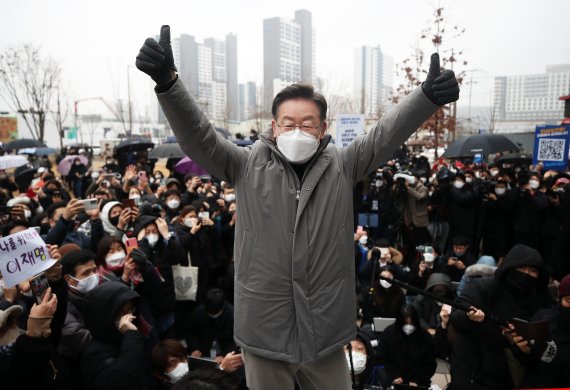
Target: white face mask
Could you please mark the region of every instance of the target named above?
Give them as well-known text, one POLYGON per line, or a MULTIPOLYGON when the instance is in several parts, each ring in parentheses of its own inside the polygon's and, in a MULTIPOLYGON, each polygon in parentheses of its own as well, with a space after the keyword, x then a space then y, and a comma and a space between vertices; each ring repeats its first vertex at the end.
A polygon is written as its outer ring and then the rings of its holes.
POLYGON ((480 177, 481 179, 481 173, 478 171, 475 172, 475 177, 479 179, 480 177))
POLYGON ((235 194, 231 193, 225 195, 225 199, 227 202, 231 202, 235 200, 235 194))
POLYGON ((31 218, 32 214, 31 211, 26 209, 25 211, 24 209, 24 214, 26 219, 27 219, 31 218))
POLYGON ((174 209, 178 208, 180 204, 180 201, 176 199, 170 199, 172 200, 168 200, 166 203, 169 208, 174 209))
POLYGON ((531 180, 529 181, 529 185, 530 185, 532 189, 537 189, 539 186, 539 182, 536 180, 531 180))
POLYGON ((470 177, 466 177, 466 183, 472 183, 473 179, 470 177))
POLYGON ((171 371, 166 373, 170 380, 173 384, 175 383, 186 374, 189 370, 188 363, 182 362, 181 362, 171 371))
POLYGON ((199 212, 198 214, 198 218, 201 219, 209 219, 209 212, 205 211, 203 212, 199 212))
MULTIPOLYGON (((354 351, 352 351, 352 359, 354 370, 355 375, 359 375, 360 374, 365 370, 366 366, 366 362, 367 356, 360 352, 354 351)), ((345 352, 345 355, 347 362, 349 370, 351 369, 350 358, 349 352, 345 352)))
POLYGON ((458 180, 455 180, 453 184, 455 188, 460 189, 464 186, 464 183, 462 181, 458 180))
POLYGON ((191 228, 193 227, 193 223, 192 218, 184 218, 183 222, 185 226, 189 227, 187 228, 191 228))
POLYGON ((277 140, 277 146, 279 150, 289 162, 300 164, 307 162, 315 153, 318 147, 319 143, 318 139, 311 134, 304 132, 299 129, 295 129, 295 130, 284 132, 278 135, 277 140))
POLYGON ((135 205, 139 205, 141 201, 140 202, 141 196, 139 195, 132 195, 128 197, 130 198, 129 199, 135 200, 134 201, 135 205))
POLYGON ((382 180, 376 180, 375 183, 376 187, 381 188, 383 185, 384 184, 382 180))
POLYGON ((427 178, 423 177, 421 177, 420 180, 424 185, 427 181, 427 178))
POLYGON ((380 280, 380 284, 383 288, 388 289, 393 285, 385 280, 380 280))
POLYGON ((433 253, 424 253, 423 257, 425 262, 433 262, 435 258, 433 253))
POLYGON ((490 173, 492 177, 494 177, 498 175, 499 171, 497 170, 491 170, 490 173))
POLYGON ((94 179, 98 179, 100 175, 99 172, 92 172, 91 174, 91 178, 94 179))
POLYGON ((159 236, 156 234, 151 234, 146 236, 147 240, 149 243, 150 247, 154 247, 157 243, 159 239, 159 236))
POLYGON ((93 289, 99 285, 99 276, 98 274, 94 274, 81 280, 75 278, 70 275, 70 277, 74 280, 78 282, 77 286, 72 286, 74 285, 69 284, 70 287, 81 293, 85 294, 93 289))
POLYGON ((410 324, 407 324, 402 326, 402 330, 405 334, 409 336, 410 335, 416 330, 415 326, 410 324))
POLYGON ((123 267, 125 262, 126 254, 124 251, 120 251, 108 256, 107 256, 105 260, 108 267, 112 269, 117 269, 123 267))
POLYGON ((367 244, 368 240, 367 236, 363 236, 359 239, 359 243, 362 245, 366 245, 367 244))
POLYGON ((506 192, 506 188, 495 188, 495 191, 496 195, 501 196, 505 194, 506 192))

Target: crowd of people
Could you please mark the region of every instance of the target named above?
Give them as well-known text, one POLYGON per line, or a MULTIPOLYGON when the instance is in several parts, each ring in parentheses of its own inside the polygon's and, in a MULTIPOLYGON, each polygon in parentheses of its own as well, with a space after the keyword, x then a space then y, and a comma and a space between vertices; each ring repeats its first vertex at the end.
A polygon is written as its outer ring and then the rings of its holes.
MULTIPOLYGON (((3 382, 18 388, 144 389, 195 388, 201 383, 217 383, 220 389, 246 388, 242 356, 233 339, 234 232, 237 215, 235 189, 214 178, 179 174, 158 168, 141 151, 124 170, 108 155, 102 167, 86 166, 78 158, 68 177, 59 177, 44 160, 27 189, 20 194, 11 174, 0 170, 1 233, 4 237, 36 226, 57 264, 47 271, 50 289, 36 305, 28 281, 9 289, 2 284, 0 310, 0 370, 3 382), (89 207, 87 199, 95 199, 96 207, 89 207), (196 273, 180 273, 182 268, 196 273)), ((432 167, 425 158, 402 152, 354 188, 356 294, 359 308, 358 337, 346 347, 347 366, 357 387, 407 385, 429 388, 436 369, 436 358, 452 364, 450 389, 567 385, 570 330, 570 276, 570 210, 570 182, 569 175, 516 164, 472 164, 440 160, 432 167), (534 344, 522 338, 510 324, 514 318, 531 321, 548 320, 548 338, 534 344), (374 318, 395 319, 386 329, 376 329, 374 318), (391 280, 395 279, 432 294, 428 297, 391 280), (453 309, 436 298, 451 300, 469 310, 453 309), (488 318, 501 318, 502 327, 488 318)))

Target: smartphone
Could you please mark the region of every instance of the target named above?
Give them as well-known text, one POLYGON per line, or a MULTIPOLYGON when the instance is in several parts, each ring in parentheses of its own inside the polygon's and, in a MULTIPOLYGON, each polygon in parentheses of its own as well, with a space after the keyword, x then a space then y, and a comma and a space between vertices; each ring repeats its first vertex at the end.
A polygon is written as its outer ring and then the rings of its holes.
POLYGON ((48 280, 44 273, 40 273, 34 277, 30 281, 30 287, 38 305, 41 303, 47 290, 49 286, 48 280))
POLYGON ((128 238, 126 241, 126 243, 127 257, 134 249, 138 248, 138 243, 137 239, 133 237, 134 238, 128 238))
POLYGON ((83 203, 85 210, 86 211, 90 211, 95 210, 98 206, 97 201, 98 203, 97 199, 84 199, 80 201, 83 203))
POLYGON ((139 180, 144 182, 148 181, 148 177, 146 171, 140 171, 139 170, 138 175, 139 180))
POLYGON ((136 207, 136 205, 134 199, 125 199, 121 202, 124 208, 127 208, 132 209, 136 207))
POLYGON ((110 181, 116 177, 116 175, 114 174, 105 174, 104 176, 104 180, 110 181))

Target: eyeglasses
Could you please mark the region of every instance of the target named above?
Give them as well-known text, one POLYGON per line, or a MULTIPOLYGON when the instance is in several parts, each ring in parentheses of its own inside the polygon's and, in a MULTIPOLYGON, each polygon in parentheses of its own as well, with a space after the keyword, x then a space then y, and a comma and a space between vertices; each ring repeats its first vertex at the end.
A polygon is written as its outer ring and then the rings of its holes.
POLYGON ((277 127, 281 128, 284 132, 292 131, 298 128, 303 131, 307 132, 311 132, 318 129, 321 125, 321 124, 317 125, 313 125, 312 123, 297 124, 287 123, 280 125, 276 123, 277 127))

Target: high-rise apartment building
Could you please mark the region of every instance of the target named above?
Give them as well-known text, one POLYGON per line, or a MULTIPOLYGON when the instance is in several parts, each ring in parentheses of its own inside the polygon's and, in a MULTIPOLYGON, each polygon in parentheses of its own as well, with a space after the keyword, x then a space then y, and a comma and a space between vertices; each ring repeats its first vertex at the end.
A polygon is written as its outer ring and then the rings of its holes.
POLYGON ((563 65, 556 65, 546 66, 546 73, 539 74, 495 77, 493 112, 494 127, 497 132, 513 132, 534 130, 535 125, 546 124, 559 124, 564 116, 564 102, 559 100, 559 97, 570 93, 570 64, 563 65))
POLYGON ((240 116, 239 117, 240 121, 245 121, 256 118, 255 117, 258 109, 257 104, 257 90, 255 82, 246 82, 248 83, 239 84, 240 116))
POLYGON ((315 64, 315 33, 312 26, 311 13, 306 10, 296 10, 294 19, 283 17, 275 17, 263 20, 264 69, 264 113, 267 117, 270 113, 271 103, 274 97, 283 87, 296 82, 302 82, 313 83, 315 64))
POLYGON ((394 65, 393 59, 382 52, 380 46, 363 46, 355 49, 354 97, 357 105, 360 109, 360 113, 370 116, 379 116, 389 103, 393 91, 394 65))
POLYGON ((184 34, 173 40, 173 53, 180 77, 189 91, 211 120, 226 121, 237 121, 239 117, 238 85, 237 74, 237 38, 235 34, 228 34, 225 40, 210 38, 205 39, 203 43, 198 43, 194 37, 190 35, 184 34))

